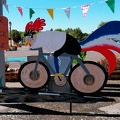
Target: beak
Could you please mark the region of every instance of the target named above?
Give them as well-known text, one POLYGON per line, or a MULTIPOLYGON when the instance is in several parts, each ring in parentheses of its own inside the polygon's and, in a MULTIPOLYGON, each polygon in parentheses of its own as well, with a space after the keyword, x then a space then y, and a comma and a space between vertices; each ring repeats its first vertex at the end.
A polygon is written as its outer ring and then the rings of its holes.
POLYGON ((27 46, 29 45, 29 41, 27 40, 25 40, 24 45, 27 46))

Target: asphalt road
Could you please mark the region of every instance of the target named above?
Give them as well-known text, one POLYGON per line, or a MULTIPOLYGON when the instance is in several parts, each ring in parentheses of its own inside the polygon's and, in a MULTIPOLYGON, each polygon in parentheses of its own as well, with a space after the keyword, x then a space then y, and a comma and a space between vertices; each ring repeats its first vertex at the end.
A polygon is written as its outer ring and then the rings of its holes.
MULTIPOLYGON (((106 86, 101 92, 94 96, 76 96, 76 94, 70 93, 66 93, 62 94, 60 93, 56 93, 51 95, 47 94, 40 94, 44 92, 34 93, 30 92, 20 87, 21 88, 16 88, 16 85, 3 90, 0 94, 1 99, 0 100, 0 120, 24 120, 74 120, 119 120, 120 118, 120 84, 119 80, 113 81, 115 80, 109 80, 106 86)), ((10 83, 6 83, 9 84, 8 87, 10 83)))

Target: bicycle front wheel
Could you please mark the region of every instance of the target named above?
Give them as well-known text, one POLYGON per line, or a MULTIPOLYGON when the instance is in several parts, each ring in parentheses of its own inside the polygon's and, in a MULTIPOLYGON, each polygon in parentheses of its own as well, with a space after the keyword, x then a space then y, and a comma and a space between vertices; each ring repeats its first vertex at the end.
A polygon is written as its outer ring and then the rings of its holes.
POLYGON ((19 77, 20 82, 22 85, 23 86, 26 88, 34 90, 37 90, 42 88, 46 86, 45 85, 49 82, 50 78, 50 72, 46 65, 45 64, 41 62, 38 64, 36 74, 34 74, 34 70, 36 62, 37 61, 29 61, 31 62, 27 62, 23 64, 20 68, 18 77, 19 77))
POLYGON ((71 71, 70 75, 69 76, 69 80, 70 84, 72 87, 78 94, 89 95, 99 92, 103 88, 107 81, 108 76, 106 71, 102 66, 95 62, 91 61, 87 61, 85 62, 84 63, 84 64, 90 73, 90 75, 87 75, 86 73, 80 65, 78 65, 74 66, 74 67, 71 71))

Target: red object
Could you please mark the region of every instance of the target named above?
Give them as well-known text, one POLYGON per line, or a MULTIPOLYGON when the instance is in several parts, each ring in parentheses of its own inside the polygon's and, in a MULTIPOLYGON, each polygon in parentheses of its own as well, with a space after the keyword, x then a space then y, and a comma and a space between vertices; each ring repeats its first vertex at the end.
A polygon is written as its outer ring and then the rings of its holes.
POLYGON ((17 7, 19 12, 20 12, 21 16, 23 15, 22 7, 17 7))
POLYGON ((38 30, 43 30, 43 26, 46 26, 45 19, 43 19, 37 18, 34 22, 30 21, 29 24, 28 22, 25 28, 25 31, 29 30, 40 31, 38 30))

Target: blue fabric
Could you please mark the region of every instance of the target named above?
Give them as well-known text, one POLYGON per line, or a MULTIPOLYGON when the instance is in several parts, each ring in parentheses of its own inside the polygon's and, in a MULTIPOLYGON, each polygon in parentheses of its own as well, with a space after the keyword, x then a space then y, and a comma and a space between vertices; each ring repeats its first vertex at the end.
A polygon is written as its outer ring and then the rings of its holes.
POLYGON ((96 30, 91 34, 83 41, 80 42, 80 46, 81 45, 87 44, 86 43, 98 38, 102 36, 110 35, 119 34, 120 32, 120 21, 111 21, 107 23, 101 27, 96 30))

